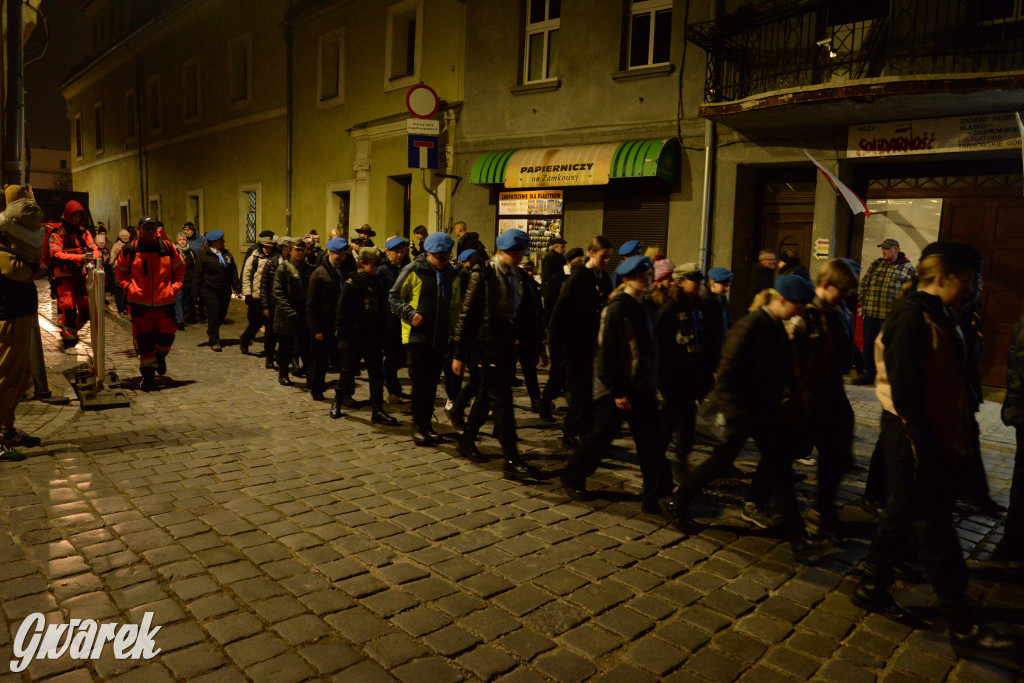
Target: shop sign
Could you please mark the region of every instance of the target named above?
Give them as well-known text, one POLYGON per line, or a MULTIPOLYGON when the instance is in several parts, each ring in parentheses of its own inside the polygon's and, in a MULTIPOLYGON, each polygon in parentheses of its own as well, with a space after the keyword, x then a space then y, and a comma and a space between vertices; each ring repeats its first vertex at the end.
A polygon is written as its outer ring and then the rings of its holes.
POLYGON ((500 192, 498 199, 498 235, 510 229, 519 229, 525 231, 530 237, 530 250, 534 252, 547 248, 551 239, 562 236, 562 227, 564 207, 563 193, 559 190, 500 192))
POLYGON ((1021 147, 1021 134, 1013 113, 1005 114, 992 114, 858 125, 850 127, 848 138, 848 158, 896 156, 1004 149, 1017 149, 1021 147))
POLYGON ((527 149, 516 151, 508 160, 505 177, 505 186, 510 188, 579 186, 590 185, 603 185, 609 182, 612 158, 621 143, 573 146, 558 148, 527 149))

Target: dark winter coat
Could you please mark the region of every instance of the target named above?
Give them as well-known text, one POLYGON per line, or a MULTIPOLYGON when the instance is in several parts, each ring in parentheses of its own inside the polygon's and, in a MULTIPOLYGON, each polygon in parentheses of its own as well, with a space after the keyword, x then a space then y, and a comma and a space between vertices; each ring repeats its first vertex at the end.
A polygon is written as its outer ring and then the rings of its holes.
POLYGON ((276 308, 273 296, 273 288, 276 272, 281 262, 282 258, 280 253, 275 253, 267 260, 262 271, 259 286, 259 296, 262 309, 272 311, 276 308))
POLYGON ((386 322, 388 315, 388 292, 379 276, 357 271, 346 282, 338 299, 336 317, 336 333, 339 344, 369 344, 378 346, 383 345, 386 322))
POLYGON ((575 359, 589 365, 593 356, 600 323, 601 312, 611 291, 609 279, 604 271, 595 271, 580 264, 573 267, 571 275, 562 288, 556 301, 549 321, 548 334, 549 349, 553 358, 575 359))
POLYGON ((402 343, 429 343, 433 348, 445 347, 462 307, 461 281, 455 268, 451 266, 439 271, 429 262, 427 254, 421 254, 404 268, 389 293, 389 309, 402 320, 402 343), (412 321, 417 312, 425 319, 421 326, 413 326, 412 321))
POLYGON ((313 270, 309 278, 308 290, 306 296, 306 319, 311 335, 322 334, 329 336, 333 334, 336 326, 336 314, 338 299, 344 282, 340 270, 331 265, 329 259, 324 259, 320 266, 313 270))
POLYGON ((701 304, 704 322, 703 333, 703 346, 708 362, 712 367, 716 367, 719 362, 727 336, 733 324, 728 297, 714 295, 705 288, 701 295, 701 304))
POLYGON ((813 412, 828 411, 832 402, 840 395, 844 395, 843 376, 849 369, 852 357, 852 341, 848 335, 845 317, 841 307, 828 304, 816 297, 806 308, 801 317, 794 317, 787 325, 792 338, 795 373, 801 389, 806 395, 813 412))
POLYGON ((713 392, 720 408, 729 420, 770 425, 774 424, 774 429, 782 429, 783 402, 788 396, 793 376, 792 372, 790 342, 782 322, 763 308, 737 321, 728 333, 716 372, 716 382, 713 392))
POLYGON ((614 398, 630 397, 634 399, 645 397, 656 400, 658 369, 652 322, 644 305, 625 291, 620 291, 611 298, 601 314, 594 368, 595 379, 593 396, 595 400, 607 396, 614 398))
POLYGON ((304 263, 296 264, 290 261, 280 263, 274 275, 273 296, 275 304, 273 330, 275 334, 286 334, 293 335, 298 334, 301 326, 305 325, 306 303, 306 297, 310 279, 308 269, 304 263))
POLYGON ((1006 398, 1002 408, 1002 420, 1007 426, 1024 427, 1024 316, 1015 327, 1008 358, 1007 387, 1006 398))
POLYGON ((240 281, 237 265, 233 257, 226 248, 219 251, 224 259, 224 265, 221 264, 217 254, 211 248, 205 248, 198 254, 193 280, 193 298, 199 298, 200 292, 204 290, 229 295, 231 291, 240 292, 240 281))
POLYGON ((676 396, 688 400, 699 400, 710 390, 713 379, 713 367, 707 360, 702 346, 704 321, 699 296, 691 297, 680 291, 676 296, 667 296, 655 317, 655 338, 658 350, 659 372, 659 389, 663 396, 676 396))
POLYGON ((455 357, 462 360, 469 358, 475 347, 482 349, 491 346, 504 346, 511 353, 515 341, 538 346, 542 337, 542 309, 532 277, 516 266, 511 271, 516 280, 516 291, 521 298, 514 319, 498 315, 497 311, 507 307, 503 292, 508 291, 498 285, 498 267, 492 260, 471 270, 461 312, 455 327, 453 339, 456 346, 455 357))

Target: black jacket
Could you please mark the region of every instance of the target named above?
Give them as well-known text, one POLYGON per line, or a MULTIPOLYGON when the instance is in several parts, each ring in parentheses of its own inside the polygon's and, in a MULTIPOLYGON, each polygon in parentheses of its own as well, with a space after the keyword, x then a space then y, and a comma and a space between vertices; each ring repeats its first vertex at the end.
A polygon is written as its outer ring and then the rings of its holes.
MULTIPOLYGON (((281 261, 281 253, 274 253, 268 260, 263 269, 259 286, 259 296, 262 308, 266 310, 273 311, 276 305, 273 296, 273 287, 276 271, 281 261)), ((255 288, 257 283, 253 283, 255 288)))
POLYGON ((723 413, 731 420, 745 420, 749 422, 780 426, 782 400, 788 397, 792 375, 790 342, 783 324, 763 308, 741 319, 731 329, 726 339, 716 373, 715 396, 723 413))
POLYGON ((691 400, 699 400, 710 390, 713 379, 713 366, 706 360, 701 333, 704 323, 699 296, 690 297, 681 291, 674 297, 668 295, 657 313, 655 321, 655 338, 658 350, 659 370, 659 389, 663 396, 676 396, 691 400))
POLYGON ((657 362, 653 328, 646 306, 624 290, 614 295, 601 313, 594 368, 595 374, 594 399, 610 396, 614 398, 647 396, 655 400, 657 389, 657 362))
POLYGON ((1015 327, 1008 358, 1007 387, 1006 398, 1002 408, 1002 420, 1007 426, 1024 427, 1024 316, 1015 327))
POLYGON ((712 367, 717 367, 728 334, 733 323, 728 297, 712 295, 705 287, 701 295, 704 325, 702 330, 703 344, 708 361, 712 367))
POLYGON ((541 278, 543 289, 544 302, 550 314, 557 299, 561 286, 565 280, 564 267, 566 263, 565 255, 549 249, 541 263, 541 278))
POLYGON ((337 301, 336 319, 336 334, 339 344, 367 344, 382 345, 385 335, 386 320, 388 313, 388 291, 379 276, 357 271, 346 282, 337 301))
POLYGON ((337 269, 330 265, 329 259, 324 259, 320 266, 315 269, 310 276, 306 299, 306 319, 311 335, 322 334, 329 337, 334 334, 336 322, 335 318, 338 298, 340 294, 343 280, 337 269))
POLYGON ((193 277, 193 298, 198 298, 201 290, 216 292, 222 294, 230 294, 231 291, 240 292, 241 285, 237 265, 233 257, 226 248, 219 251, 225 262, 222 266, 218 255, 208 248, 203 248, 197 257, 195 271, 193 277))
POLYGON ((600 321, 601 311, 611 291, 609 279, 603 271, 594 271, 581 264, 573 266, 572 273, 561 289, 550 318, 548 332, 549 349, 553 357, 579 360, 589 365, 593 357, 600 321))
POLYGON ((801 317, 791 319, 793 358, 795 372, 801 391, 806 394, 811 412, 815 413, 830 412, 835 400, 846 400, 842 377, 849 369, 852 357, 852 341, 848 335, 844 314, 840 308, 826 303, 816 297, 806 308, 801 317))
POLYGON ((543 331, 540 303, 535 286, 531 286, 532 278, 519 267, 513 269, 521 288, 522 297, 514 321, 493 313, 499 309, 501 290, 497 283, 498 269, 492 260, 472 270, 464 297, 462 309, 455 327, 453 340, 456 346, 455 357, 464 361, 471 355, 474 345, 479 345, 482 350, 486 350, 488 346, 504 348, 510 352, 514 349, 514 341, 530 344, 540 344, 543 331))

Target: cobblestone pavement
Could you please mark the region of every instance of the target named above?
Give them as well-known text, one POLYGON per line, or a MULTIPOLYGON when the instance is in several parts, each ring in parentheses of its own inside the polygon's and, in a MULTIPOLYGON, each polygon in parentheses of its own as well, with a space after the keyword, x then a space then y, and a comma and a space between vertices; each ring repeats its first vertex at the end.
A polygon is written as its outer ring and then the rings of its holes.
MULTIPOLYGON (((117 661, 108 647, 97 661, 35 660, 25 674, 31 679, 156 681, 182 679, 209 681, 398 680, 426 683, 462 680, 755 681, 823 680, 832 681, 1012 681, 1019 675, 1009 661, 958 661, 941 630, 915 632, 854 607, 848 601, 871 526, 814 567, 794 565, 787 543, 745 527, 732 504, 741 488, 725 488, 703 500, 710 527, 688 538, 638 509, 639 471, 626 448, 590 482, 602 497, 594 503, 571 503, 553 483, 526 485, 503 480, 498 459, 480 466, 456 457, 453 448, 416 449, 403 428, 372 428, 367 409, 335 422, 304 391, 279 386, 260 358, 242 357, 235 344, 213 354, 199 325, 179 335, 169 361, 169 378, 157 393, 133 392, 131 408, 87 413, 30 403, 19 408, 20 425, 45 437, 26 462, 0 464, 0 594, 6 628, 0 634, 0 663, 12 658, 12 635, 26 615, 41 611, 51 623, 77 618, 139 623, 146 612, 154 612, 160 656, 150 661, 117 661)), ((1002 573, 983 563, 999 536, 999 524, 983 517, 958 519, 964 549, 973 559, 972 595, 1010 630, 1021 633, 1024 590, 1020 574, 1002 573)), ((998 425, 998 406, 987 405, 981 419, 994 498, 1007 503, 1014 437, 998 425)), ((519 411, 522 447, 546 469, 558 469, 557 433, 524 410, 519 411)), ((863 467, 876 437, 877 406, 869 390, 850 387, 858 418, 856 452, 863 467)), ((110 360, 122 375, 138 382, 127 323, 112 319, 108 343, 110 360)), ((926 585, 906 585, 898 593, 906 602, 927 606, 933 597, 926 585)), ((76 362, 58 351, 51 324, 44 321, 48 360, 56 367, 76 362)), ((843 501, 854 501, 863 489, 863 469, 844 482, 843 501)), ((245 315, 234 305, 223 337, 237 338, 245 315)), ((483 439, 483 449, 496 452, 495 441, 483 439)), ((520 409, 529 404, 517 389, 520 409)))

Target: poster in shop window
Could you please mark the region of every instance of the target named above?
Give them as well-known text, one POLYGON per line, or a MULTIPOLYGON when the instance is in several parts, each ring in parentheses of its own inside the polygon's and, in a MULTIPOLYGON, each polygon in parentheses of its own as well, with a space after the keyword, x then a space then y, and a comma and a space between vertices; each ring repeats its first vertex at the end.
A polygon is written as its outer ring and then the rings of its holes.
POLYGON ((551 239, 562 236, 562 226, 564 214, 563 194, 561 190, 538 190, 534 191, 499 192, 497 233, 500 234, 510 229, 519 229, 525 231, 530 237, 530 252, 534 253, 548 249, 551 239))

